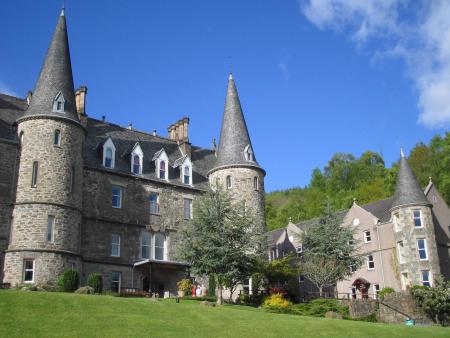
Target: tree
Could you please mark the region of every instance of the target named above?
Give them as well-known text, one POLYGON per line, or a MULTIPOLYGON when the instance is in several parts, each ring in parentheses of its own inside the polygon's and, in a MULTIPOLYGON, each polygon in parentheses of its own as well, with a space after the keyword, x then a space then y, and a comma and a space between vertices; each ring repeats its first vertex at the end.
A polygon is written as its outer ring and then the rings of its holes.
POLYGON ((262 287, 267 288, 271 286, 279 286, 279 284, 284 284, 293 278, 297 276, 299 272, 299 268, 297 263, 293 255, 289 255, 279 259, 268 261, 265 259, 260 259, 257 261, 256 270, 252 277, 254 285, 254 290, 258 290, 262 287))
POLYGON ((222 292, 224 287, 234 287, 252 274, 256 259, 262 256, 265 249, 263 238, 260 227, 255 225, 255 217, 249 212, 244 210, 243 203, 232 203, 230 194, 218 186, 215 190, 210 190, 197 199, 194 209, 194 218, 181 231, 181 241, 179 251, 179 258, 191 264, 194 273, 207 275, 211 278, 215 278, 219 295, 217 303, 222 304, 222 292))
POLYGON ((299 236, 305 252, 305 257, 301 267, 302 273, 315 284, 317 285, 322 294, 323 287, 334 285, 339 281, 352 274, 350 267, 359 267, 362 263, 362 258, 354 254, 358 248, 358 241, 354 240, 355 229, 342 225, 342 216, 333 212, 328 203, 324 214, 319 220, 317 224, 313 225, 299 236))
POLYGON ((332 287, 336 285, 336 282, 342 279, 342 276, 346 276, 346 271, 349 271, 349 267, 344 265, 343 262, 337 260, 333 258, 327 258, 322 256, 311 254, 305 255, 303 263, 301 265, 301 273, 318 287, 320 296, 322 296, 324 288, 328 287, 332 287))

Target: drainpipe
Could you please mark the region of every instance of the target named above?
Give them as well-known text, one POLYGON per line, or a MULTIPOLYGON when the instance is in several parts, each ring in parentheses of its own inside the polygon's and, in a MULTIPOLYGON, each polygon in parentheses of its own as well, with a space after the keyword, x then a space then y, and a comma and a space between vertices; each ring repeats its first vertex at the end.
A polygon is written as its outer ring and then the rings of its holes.
POLYGON ((385 280, 384 271, 383 260, 381 246, 381 239, 379 233, 379 223, 377 223, 376 226, 378 241, 378 246, 380 258, 381 268, 382 277, 382 281, 383 289, 385 286, 385 280))

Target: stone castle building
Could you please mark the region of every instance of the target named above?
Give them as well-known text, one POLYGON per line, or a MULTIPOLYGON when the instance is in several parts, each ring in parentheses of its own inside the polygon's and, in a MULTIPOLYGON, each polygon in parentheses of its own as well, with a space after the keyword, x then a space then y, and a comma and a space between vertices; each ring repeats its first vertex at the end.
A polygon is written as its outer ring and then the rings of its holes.
MULTIPOLYGON (((414 285, 425 285, 432 286, 435 278, 440 274, 449 281, 450 277, 450 209, 431 180, 426 188, 422 191, 402 151, 401 155, 394 197, 360 206, 355 201, 350 209, 339 212, 338 216, 342 217, 342 224, 355 230, 355 240, 359 242, 359 250, 355 254, 363 256, 364 260, 362 267, 350 267, 352 274, 348 279, 338 282, 337 291, 340 297, 358 298, 373 297, 384 287, 390 287, 398 291, 406 289, 414 285)), ((301 258, 303 251, 300 234, 318 222, 316 219, 296 224, 289 223, 287 227, 269 232, 269 259, 277 259, 291 252, 301 258)), ((310 281, 300 275, 297 281, 290 286, 292 292, 300 298, 308 297, 318 291, 310 281)))
POLYGON ((241 107, 233 76, 229 75, 219 148, 211 150, 192 145, 189 141, 189 118, 184 118, 168 127, 168 137, 146 133, 88 117, 85 104, 87 88, 74 89, 65 14, 62 10, 34 91, 24 99, 0 94, 0 282, 13 285, 25 283, 44 284, 55 284, 57 277, 67 268, 79 269, 83 285, 90 273, 98 272, 103 275, 105 289, 117 290, 123 287, 132 287, 159 293, 176 292, 176 282, 187 274, 188 265, 175 259, 179 229, 193 218, 192 209, 197 197, 207 190, 211 182, 218 183, 230 191, 236 201, 242 201, 257 214, 260 226, 265 230, 264 209, 264 171, 256 160, 241 107))

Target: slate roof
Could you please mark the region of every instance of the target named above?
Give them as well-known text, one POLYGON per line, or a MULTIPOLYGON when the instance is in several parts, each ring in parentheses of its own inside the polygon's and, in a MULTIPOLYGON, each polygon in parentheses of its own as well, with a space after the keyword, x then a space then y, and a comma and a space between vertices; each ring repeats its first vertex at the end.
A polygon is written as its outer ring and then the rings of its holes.
MULTIPOLYGON (((169 183, 186 187, 180 180, 180 168, 173 168, 173 165, 183 156, 176 141, 173 141, 166 138, 135 130, 131 130, 117 125, 90 118, 89 117, 87 126, 88 136, 85 145, 85 165, 90 167, 131 175, 131 152, 137 141, 138 142, 144 154, 142 175, 135 176, 165 182, 157 177, 155 171, 154 155, 164 149, 169 159, 169 183), (115 165, 115 169, 107 169, 102 166, 103 145, 110 136, 116 148, 115 165)), ((191 155, 193 188, 206 189, 209 185, 207 174, 212 167, 216 158, 213 151, 192 145, 192 153, 191 155)))
POLYGON ((27 108, 26 100, 0 93, 0 138, 11 140, 16 140, 16 134, 13 127, 17 118, 22 116, 27 108))
MULTIPOLYGON (((131 175, 131 152, 138 141, 144 154, 143 167, 143 174, 136 176, 164 182, 156 177, 155 165, 151 158, 163 148, 169 157, 169 183, 186 187, 179 178, 180 168, 172 168, 183 156, 176 142, 160 136, 155 136, 151 134, 122 127, 118 125, 94 119, 88 118, 87 128, 88 132, 85 144, 85 165, 94 168, 131 175), (116 148, 115 169, 107 169, 102 166, 102 146, 110 136, 116 148)), ((15 140, 15 135, 12 131, 12 126, 16 120, 22 116, 27 106, 26 100, 6 95, 0 93, 0 138, 15 140)), ((213 151, 192 145, 191 161, 193 168, 192 178, 193 182, 193 188, 207 189, 209 185, 207 174, 214 164, 216 158, 213 151)))
POLYGON ((286 231, 286 228, 279 228, 281 229, 277 229, 267 232, 266 234, 267 236, 268 246, 271 247, 275 246, 276 242, 281 235, 286 231))
POLYGON ((76 109, 73 79, 68 39, 66 21, 63 9, 57 23, 54 33, 38 78, 31 102, 24 116, 40 115, 64 117, 74 121, 79 122, 78 115, 76 109), (62 93, 65 101, 64 108, 64 113, 53 112, 53 101, 60 91, 62 93))
POLYGON ((419 184, 406 159, 404 156, 401 156, 399 164, 396 186, 394 197, 391 208, 394 208, 400 206, 418 204, 426 205, 430 204, 419 184))
POLYGON ((387 222, 389 221, 391 217, 390 212, 391 206, 392 208, 393 197, 391 197, 386 199, 375 202, 369 204, 363 205, 361 207, 375 216, 381 221, 379 222, 387 222))
POLYGON ((241 165, 250 166, 258 168, 262 170, 257 162, 251 142, 237 91, 233 76, 230 74, 229 78, 222 123, 217 159, 214 168, 224 167, 222 166, 241 165), (244 155, 244 150, 249 144, 252 149, 254 161, 248 161, 244 155))

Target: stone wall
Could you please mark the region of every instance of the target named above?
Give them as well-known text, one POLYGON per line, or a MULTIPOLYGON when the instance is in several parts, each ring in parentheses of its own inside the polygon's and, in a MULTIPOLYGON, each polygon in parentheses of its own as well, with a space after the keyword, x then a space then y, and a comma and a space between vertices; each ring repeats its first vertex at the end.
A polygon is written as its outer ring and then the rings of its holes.
POLYGON ((10 231, 10 223, 12 215, 15 192, 14 194, 15 189, 16 175, 18 159, 18 144, 14 142, 5 140, 0 140, 0 283, 3 278, 3 274, 4 252, 7 248, 10 231))
POLYGON ((432 324, 433 322, 426 315, 418 306, 412 297, 408 292, 398 292, 400 293, 387 294, 382 302, 380 303, 378 317, 381 322, 390 323, 402 323, 406 320, 408 315, 412 319, 413 319, 419 324, 432 324), (402 314, 394 310, 396 309, 405 314, 402 314), (407 316, 403 315, 406 314, 407 316))
POLYGON ((344 301, 340 301, 344 304, 349 306, 349 313, 351 318, 359 318, 368 316, 372 314, 377 311, 378 306, 376 301, 371 299, 355 299, 357 300, 344 301))
POLYGON ((226 189, 226 177, 231 175, 232 183, 232 188, 229 190, 232 196, 235 201, 246 201, 247 209, 255 215, 257 223, 264 232, 267 231, 265 221, 265 208, 264 201, 265 197, 264 190, 264 173, 260 170, 241 167, 233 167, 231 168, 227 168, 216 170, 210 174, 210 180, 211 184, 216 184, 226 189), (254 189, 254 177, 258 177, 258 189, 254 189))

